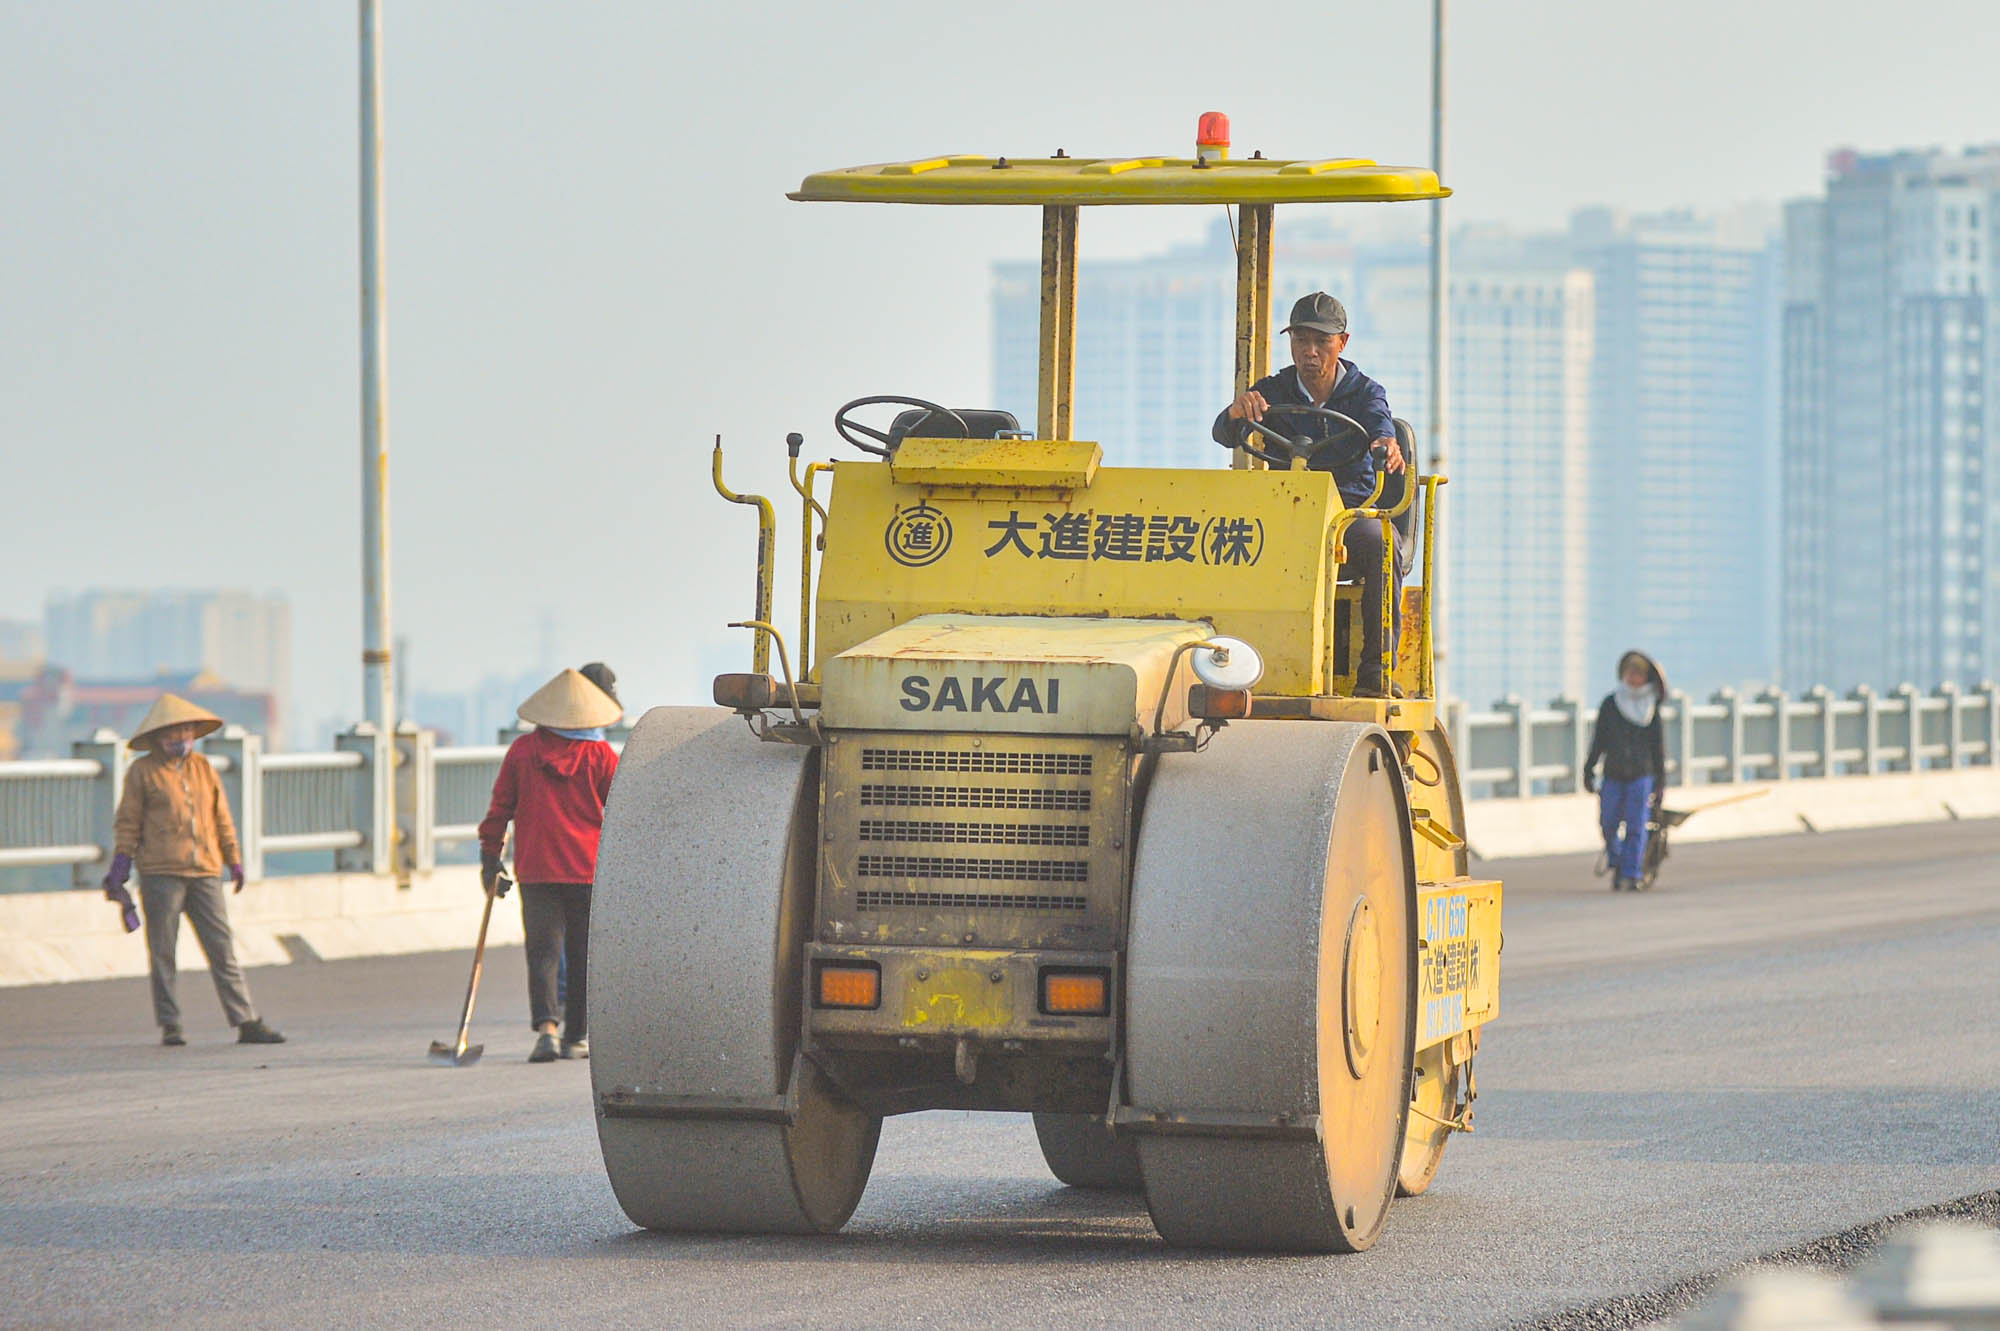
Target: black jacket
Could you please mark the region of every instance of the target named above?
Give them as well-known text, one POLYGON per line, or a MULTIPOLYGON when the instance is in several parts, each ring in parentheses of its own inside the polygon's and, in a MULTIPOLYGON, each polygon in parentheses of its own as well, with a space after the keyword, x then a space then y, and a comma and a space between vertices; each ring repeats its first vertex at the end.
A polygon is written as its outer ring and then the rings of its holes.
POLYGON ((1617 709, 1615 695, 1607 695, 1600 706, 1591 747, 1583 768, 1587 772, 1594 768, 1601 756, 1604 760, 1603 776, 1605 780, 1628 781, 1651 775, 1657 790, 1663 785, 1665 774, 1663 728, 1658 704, 1649 724, 1643 727, 1635 726, 1617 709))
MULTIPOLYGON (((1343 357, 1340 376, 1324 406, 1348 416, 1369 430, 1371 440, 1397 437, 1384 388, 1343 357)), ((1336 485, 1346 502, 1353 504, 1365 502, 1373 491, 1376 470, 1372 456, 1364 450, 1356 460, 1334 471, 1336 485)), ((1301 384, 1295 365, 1261 379, 1251 387, 1273 405, 1312 405, 1301 384)), ((1312 418, 1298 418, 1278 427, 1281 433, 1305 433, 1317 440, 1332 436, 1338 427, 1312 418)), ((1227 407, 1218 415, 1211 435, 1219 443, 1233 447, 1240 436, 1241 422, 1230 420, 1227 407)), ((1270 448, 1263 435, 1253 440, 1259 447, 1270 448)))

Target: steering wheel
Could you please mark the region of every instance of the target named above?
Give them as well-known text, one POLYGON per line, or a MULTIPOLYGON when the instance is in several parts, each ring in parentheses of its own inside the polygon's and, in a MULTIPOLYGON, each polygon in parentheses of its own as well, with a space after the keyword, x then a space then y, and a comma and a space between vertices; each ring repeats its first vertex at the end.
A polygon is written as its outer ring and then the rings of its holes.
POLYGON ((887 432, 875 429, 850 419, 850 413, 861 407, 883 404, 893 404, 919 408, 948 419, 957 425, 960 438, 970 438, 971 432, 965 420, 953 410, 926 400, 894 395, 876 395, 851 400, 837 410, 834 419, 834 429, 842 439, 864 452, 887 458, 898 441, 887 432), (876 444, 865 443, 857 434, 875 440, 876 444))
POLYGON ((1373 440, 1367 428, 1345 414, 1325 408, 1295 404, 1275 404, 1266 409, 1266 418, 1282 413, 1325 420, 1342 428, 1332 438, 1316 441, 1306 435, 1289 437, 1260 421, 1238 420, 1239 432, 1245 435, 1236 446, 1280 469, 1288 468, 1291 458, 1304 455, 1315 470, 1331 470, 1350 464, 1371 449, 1373 440), (1245 430, 1255 432, 1285 450, 1283 456, 1276 456, 1250 443, 1245 430))

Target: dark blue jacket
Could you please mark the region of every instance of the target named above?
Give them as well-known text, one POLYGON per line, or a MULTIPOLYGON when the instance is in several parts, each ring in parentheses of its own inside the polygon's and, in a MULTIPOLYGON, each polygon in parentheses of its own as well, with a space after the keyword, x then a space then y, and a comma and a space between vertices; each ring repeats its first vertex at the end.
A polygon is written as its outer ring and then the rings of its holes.
MULTIPOLYGON (((1325 406, 1350 417, 1369 430, 1369 439, 1396 438, 1392 415, 1383 387, 1344 358, 1340 361, 1342 372, 1325 406)), ((1336 486, 1348 504, 1363 503, 1373 491, 1376 465, 1366 450, 1356 460, 1334 470, 1336 486)), ((1289 366, 1251 386, 1273 404, 1312 405, 1300 383, 1296 366, 1289 366)), ((1309 435, 1316 440, 1340 435, 1339 426, 1299 415, 1273 424, 1281 433, 1309 435)), ((1212 435, 1217 442, 1233 447, 1241 422, 1229 420, 1227 408, 1217 416, 1212 435)), ((1253 442, 1268 449, 1268 442, 1260 435, 1253 442)))

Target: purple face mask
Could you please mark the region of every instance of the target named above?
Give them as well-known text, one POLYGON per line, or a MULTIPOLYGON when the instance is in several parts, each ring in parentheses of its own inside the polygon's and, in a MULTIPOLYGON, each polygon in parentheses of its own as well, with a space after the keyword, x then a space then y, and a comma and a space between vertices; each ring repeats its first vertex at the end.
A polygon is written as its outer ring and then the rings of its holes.
POLYGON ((188 757, 193 752, 194 742, 192 739, 162 740, 160 747, 165 756, 178 759, 188 757))

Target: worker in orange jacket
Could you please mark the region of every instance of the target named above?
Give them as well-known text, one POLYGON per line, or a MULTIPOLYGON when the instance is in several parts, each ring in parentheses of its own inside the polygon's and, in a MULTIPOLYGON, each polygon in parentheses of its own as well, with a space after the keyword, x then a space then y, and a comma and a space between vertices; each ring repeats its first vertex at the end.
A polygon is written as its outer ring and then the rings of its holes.
POLYGON ((243 1044, 282 1043, 285 1037, 259 1018, 234 952, 223 882, 225 868, 238 893, 246 882, 235 828, 222 787, 211 764, 195 750, 200 738, 224 725, 220 718, 177 696, 166 693, 154 704, 127 746, 145 754, 128 769, 114 822, 114 858, 102 886, 108 899, 131 905, 125 883, 135 865, 139 872, 155 1014, 165 1047, 180 1047, 186 1043, 175 993, 180 919, 184 912, 193 924, 227 1018, 243 1044))

